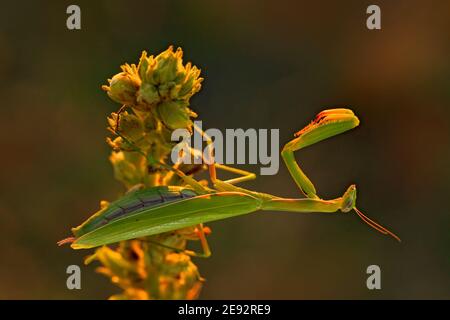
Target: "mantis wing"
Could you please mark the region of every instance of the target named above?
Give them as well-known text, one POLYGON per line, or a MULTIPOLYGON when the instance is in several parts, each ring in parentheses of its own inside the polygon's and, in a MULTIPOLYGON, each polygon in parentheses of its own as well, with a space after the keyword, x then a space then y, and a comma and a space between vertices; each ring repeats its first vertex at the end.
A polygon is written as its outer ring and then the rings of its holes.
POLYGON ((76 239, 70 246, 74 249, 86 249, 130 239, 153 235, 178 229, 202 223, 228 218, 253 212, 259 209, 261 205, 261 200, 247 194, 239 192, 220 192, 210 194, 202 195, 188 199, 170 203, 154 208, 149 208, 113 221, 108 224, 87 233, 76 239))

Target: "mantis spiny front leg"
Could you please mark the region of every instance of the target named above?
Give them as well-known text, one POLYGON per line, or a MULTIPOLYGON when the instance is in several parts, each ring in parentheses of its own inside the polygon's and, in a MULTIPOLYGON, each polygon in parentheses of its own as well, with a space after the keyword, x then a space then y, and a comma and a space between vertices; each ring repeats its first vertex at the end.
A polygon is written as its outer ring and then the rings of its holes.
POLYGON ((333 136, 345 132, 359 125, 359 120, 350 109, 331 109, 320 112, 312 122, 304 128, 295 134, 296 138, 287 143, 284 147, 281 153, 283 159, 293 179, 307 198, 319 198, 316 193, 316 190, 313 184, 300 168, 295 159, 294 152, 308 146, 333 136))
MULTIPOLYGON (((359 125, 359 120, 350 109, 337 108, 339 109, 332 109, 321 111, 311 123, 295 134, 296 138, 286 144, 281 153, 284 161, 292 177, 305 196, 312 199, 321 199, 316 195, 316 190, 313 184, 300 168, 297 163, 294 156, 294 152, 303 148, 354 128, 359 125)), ((356 197, 356 186, 351 185, 342 198, 343 206, 342 212, 347 212, 353 209, 362 220, 370 226, 383 234, 390 235, 397 240, 401 241, 396 235, 366 216, 359 210, 355 207, 356 197)), ((321 206, 321 203, 317 203, 317 206, 311 206, 315 209, 321 206)), ((280 208, 274 205, 274 209, 280 209, 280 208)))

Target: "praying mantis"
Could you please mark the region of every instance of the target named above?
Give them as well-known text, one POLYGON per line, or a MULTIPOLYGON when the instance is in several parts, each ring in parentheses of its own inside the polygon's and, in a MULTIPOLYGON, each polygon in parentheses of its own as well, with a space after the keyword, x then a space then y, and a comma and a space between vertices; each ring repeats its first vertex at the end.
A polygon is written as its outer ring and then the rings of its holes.
MULTIPOLYGON (((79 226, 72 229, 74 236, 60 241, 59 245, 70 243, 73 249, 88 249, 121 241, 145 237, 197 225, 196 229, 203 249, 203 253, 187 252, 191 255, 207 257, 211 254, 202 223, 225 219, 258 211, 282 211, 304 213, 348 213, 353 211, 367 224, 376 230, 399 241, 399 237, 384 227, 364 215, 356 206, 357 189, 355 185, 350 185, 341 197, 329 200, 320 199, 313 184, 296 162, 294 152, 323 140, 355 128, 359 125, 359 119, 350 109, 341 108, 325 110, 319 113, 312 122, 295 134, 295 138, 286 144, 280 153, 291 176, 306 198, 291 199, 245 189, 236 185, 256 178, 255 174, 239 169, 216 163, 209 164, 209 175, 213 188, 203 185, 192 177, 185 174, 174 166, 163 163, 156 164, 178 175, 184 182, 185 186, 161 186, 131 191, 121 198, 109 204, 96 213, 79 226), (217 168, 239 175, 239 177, 223 181, 217 178, 217 168)), ((155 166, 155 161, 147 156, 147 162, 155 166)), ((134 145, 134 151, 144 154, 138 147, 134 145)))

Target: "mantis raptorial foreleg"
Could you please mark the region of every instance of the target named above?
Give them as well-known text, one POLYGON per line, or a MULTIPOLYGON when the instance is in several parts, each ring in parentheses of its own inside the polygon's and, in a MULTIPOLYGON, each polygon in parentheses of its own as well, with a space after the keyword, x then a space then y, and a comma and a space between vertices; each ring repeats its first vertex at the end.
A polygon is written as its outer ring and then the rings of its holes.
POLYGON ((281 200, 273 200, 265 207, 268 209, 294 211, 298 210, 302 211, 309 206, 311 210, 322 212, 331 212, 337 208, 344 212, 348 212, 353 209, 361 219, 371 227, 384 234, 390 235, 399 241, 401 241, 396 235, 366 216, 359 210, 355 207, 356 193, 356 187, 352 184, 342 197, 331 201, 320 200, 316 193, 316 189, 312 183, 299 167, 294 156, 294 152, 308 146, 333 136, 349 130, 359 125, 359 120, 350 109, 329 109, 319 113, 311 123, 295 134, 296 138, 286 144, 281 153, 285 163, 293 179, 304 194, 311 199, 311 203, 303 202, 300 208, 297 204, 298 200, 291 201, 281 200))
MULTIPOLYGON (((313 184, 300 168, 295 159, 294 152, 300 149, 356 127, 360 122, 350 109, 330 109, 319 113, 313 121, 303 129, 296 133, 296 138, 286 144, 282 151, 282 156, 289 171, 292 177, 301 190, 308 198, 320 200, 316 193, 316 190, 313 184)), ((257 178, 254 174, 246 171, 223 165, 212 162, 209 166, 210 176, 215 188, 220 191, 233 191, 246 192, 247 190, 233 186, 235 184, 257 178), (224 181, 217 179, 216 168, 222 169, 242 176, 240 177, 224 181)), ((193 127, 204 137, 208 144, 209 158, 214 160, 214 147, 211 138, 203 131, 195 126, 193 127)), ((329 203, 325 202, 323 206, 326 211, 330 209, 329 203)), ((317 203, 317 209, 321 209, 323 204, 317 203)), ((336 199, 331 201, 338 201, 336 199)))
POLYGON ((331 109, 320 112, 311 123, 295 134, 296 138, 287 143, 282 150, 281 154, 286 165, 293 179, 301 190, 308 198, 316 199, 320 198, 316 195, 316 190, 313 184, 300 168, 295 159, 294 152, 308 146, 338 134, 342 133, 355 127, 359 124, 358 118, 354 115, 352 111, 348 109, 331 109))

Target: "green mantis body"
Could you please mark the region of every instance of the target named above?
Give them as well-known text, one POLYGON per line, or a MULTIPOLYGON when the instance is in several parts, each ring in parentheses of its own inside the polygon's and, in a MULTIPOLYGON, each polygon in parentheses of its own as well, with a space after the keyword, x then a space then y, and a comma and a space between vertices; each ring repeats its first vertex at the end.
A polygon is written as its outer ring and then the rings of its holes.
MULTIPOLYGON (((165 164, 161 164, 178 174, 187 185, 183 187, 166 186, 134 191, 103 208, 78 227, 72 229, 74 237, 63 240, 59 244, 70 242, 73 249, 86 249, 126 240, 144 237, 213 221, 250 213, 261 210, 312 213, 347 213, 354 210, 362 220, 377 230, 400 240, 397 236, 364 215, 356 208, 356 185, 351 185, 341 197, 330 200, 323 200, 318 197, 314 186, 295 161, 294 152, 300 149, 356 127, 360 122, 350 109, 333 109, 323 111, 307 126, 296 134, 296 138, 285 145, 281 153, 285 163, 293 179, 307 198, 289 199, 248 190, 234 185, 255 178, 255 174, 218 164, 210 165, 210 177, 214 188, 204 186, 189 176, 165 164), (216 168, 226 170, 243 176, 223 182, 216 177, 216 168)), ((210 255, 202 230, 200 236, 205 253, 210 255)))

